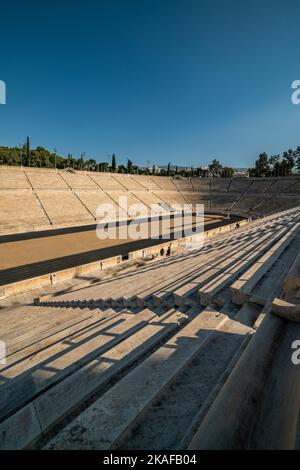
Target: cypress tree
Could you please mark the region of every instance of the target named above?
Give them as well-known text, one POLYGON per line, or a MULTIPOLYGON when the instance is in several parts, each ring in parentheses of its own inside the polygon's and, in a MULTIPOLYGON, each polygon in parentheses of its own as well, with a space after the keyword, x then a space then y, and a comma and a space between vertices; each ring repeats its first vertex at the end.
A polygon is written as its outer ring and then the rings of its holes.
POLYGON ((113 174, 115 172, 116 172, 117 167, 115 154, 113 154, 112 157, 112 164, 111 166, 113 174))
POLYGON ((30 166, 30 141, 28 136, 27 135, 26 144, 26 161, 28 166, 30 166))

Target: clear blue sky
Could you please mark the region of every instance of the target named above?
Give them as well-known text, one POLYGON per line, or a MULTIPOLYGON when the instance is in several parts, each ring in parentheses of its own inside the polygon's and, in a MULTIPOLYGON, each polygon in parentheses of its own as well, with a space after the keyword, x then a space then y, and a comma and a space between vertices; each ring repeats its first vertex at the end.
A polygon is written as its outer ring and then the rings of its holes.
POLYGON ((26 0, 1 2, 0 57, 0 79, 7 83, 7 104, 0 107, 0 145, 16 145, 30 135, 32 146, 41 145, 65 155, 69 152, 77 156, 84 150, 87 156, 102 161, 114 151, 120 164, 130 157, 137 164, 146 165, 148 160, 155 164, 201 165, 216 157, 224 164, 239 167, 252 165, 259 152, 277 153, 300 145, 300 107, 291 104, 291 82, 300 78, 300 0, 202 0, 26 0))

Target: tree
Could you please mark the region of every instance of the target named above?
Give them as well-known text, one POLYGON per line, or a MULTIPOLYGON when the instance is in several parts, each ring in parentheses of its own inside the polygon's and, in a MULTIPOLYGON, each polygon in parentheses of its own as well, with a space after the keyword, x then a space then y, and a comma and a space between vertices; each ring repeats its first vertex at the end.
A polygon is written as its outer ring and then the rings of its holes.
POLYGON ((285 155, 284 155, 287 162, 288 176, 290 176, 295 165, 295 158, 294 153, 292 149, 289 149, 286 153, 285 151, 285 155))
POLYGON ((103 162, 99 163, 99 168, 100 172, 108 172, 109 170, 109 164, 106 162, 103 162))
POLYGON ((282 159, 280 166, 279 172, 280 176, 291 176, 292 174, 292 170, 294 166, 294 161, 290 158, 292 157, 288 156, 285 152, 285 156, 282 159))
POLYGON ((167 176, 170 176, 171 172, 171 162, 169 162, 167 168, 167 176))
POLYGON ((298 146, 294 153, 295 157, 295 165, 298 172, 300 172, 300 146, 298 146))
POLYGON ((114 155, 113 153, 112 158, 111 170, 114 174, 116 172, 117 168, 115 153, 114 155))
POLYGON ((255 176, 259 177, 263 177, 268 176, 268 175, 270 172, 269 162, 267 153, 266 152, 262 152, 264 153, 261 153, 255 163, 255 176))
POLYGON ((209 164, 209 169, 213 176, 220 176, 223 167, 222 166, 218 160, 214 159, 210 165, 209 164))
POLYGON ((21 151, 23 154, 23 147, 19 148, 15 147, 14 148, 4 147, 0 147, 0 164, 9 165, 20 165, 21 155, 21 151))
POLYGON ((95 171, 97 166, 97 163, 95 159, 90 159, 88 160, 87 160, 85 164, 85 168, 89 171, 95 171))
POLYGON ((83 152, 80 157, 80 169, 83 170, 84 170, 84 165, 85 167, 84 160, 85 152, 83 152))
POLYGON ((230 167, 225 167, 222 169, 221 176, 221 177, 226 178, 232 178, 234 174, 234 169, 230 167))
POLYGON ((27 165, 30 166, 30 141, 28 136, 27 135, 26 144, 26 161, 28 162, 27 165))
POLYGON ((278 154, 276 155, 272 155, 269 160, 269 164, 270 164, 272 168, 272 172, 271 174, 272 176, 276 176, 276 171, 278 171, 278 165, 280 161, 280 155, 278 154))
POLYGON ((265 152, 259 155, 259 157, 255 163, 255 168, 249 168, 249 175, 257 177, 276 176, 291 176, 293 173, 293 169, 296 168, 299 172, 300 168, 300 145, 295 149, 297 150, 290 149, 282 153, 282 157, 279 155, 272 155, 269 159, 265 152))
POLYGON ((130 173, 137 174, 141 173, 141 172, 138 166, 136 165, 132 165, 132 172, 130 173))
POLYGON ((127 172, 131 174, 132 172, 133 174, 133 163, 129 158, 127 161, 127 172))
POLYGON ((126 173, 127 171, 127 167, 126 167, 123 165, 119 165, 118 168, 118 173, 126 173))

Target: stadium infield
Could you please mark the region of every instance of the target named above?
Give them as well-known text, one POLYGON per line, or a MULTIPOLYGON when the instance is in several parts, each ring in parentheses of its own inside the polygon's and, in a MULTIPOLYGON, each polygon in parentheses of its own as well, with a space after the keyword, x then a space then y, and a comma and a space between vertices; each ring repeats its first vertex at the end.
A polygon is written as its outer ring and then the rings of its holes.
MULTIPOLYGON (((162 238, 162 232, 160 224, 160 237, 155 239, 150 238, 137 240, 123 239, 114 239, 100 240, 96 235, 96 225, 81 227, 71 227, 64 229, 4 236, 0 237, 0 285, 3 285, 88 263, 119 255, 126 259, 129 252, 149 247, 176 238, 178 226, 172 217, 171 224, 171 233, 169 238, 162 238)), ((205 214, 204 230, 213 229, 242 220, 242 217, 231 215, 230 219, 220 214, 205 214)), ((149 232, 150 234, 150 221, 145 221, 149 232)), ((196 229, 196 221, 194 217, 192 227, 196 229)), ((122 223, 129 224, 129 220, 122 223)))

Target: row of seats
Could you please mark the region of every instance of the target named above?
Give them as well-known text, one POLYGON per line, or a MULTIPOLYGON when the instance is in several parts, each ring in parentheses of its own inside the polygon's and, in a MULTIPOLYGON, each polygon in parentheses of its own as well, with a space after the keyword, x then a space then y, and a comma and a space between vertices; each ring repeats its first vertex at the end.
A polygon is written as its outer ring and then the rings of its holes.
POLYGON ((284 319, 276 323, 276 330, 269 330, 265 307, 281 290, 282 283, 298 252, 300 232, 300 216, 297 208, 264 219, 212 240, 200 249, 194 246, 190 251, 129 268, 97 278, 96 272, 87 286, 79 284, 29 305, 12 308, 2 314, 0 334, 7 346, 7 363, 0 366, 0 449, 42 448, 53 449, 146 449, 227 448, 242 446, 257 449, 267 440, 270 449, 277 438, 276 448, 287 442, 283 430, 287 431, 290 439, 295 435, 295 426, 288 426, 288 419, 296 394, 289 394, 290 400, 276 402, 276 407, 265 405, 269 420, 267 425, 254 408, 262 386, 267 382, 270 396, 281 396, 286 380, 295 385, 294 370, 285 363, 291 357, 282 354, 280 329, 287 331, 284 319), (267 347, 273 353, 272 361, 278 361, 278 369, 275 383, 269 357, 262 371, 255 362, 255 352, 259 353, 267 347), (242 432, 238 443, 234 429, 243 427, 251 419, 255 421, 255 441, 248 440, 254 427, 242 432), (270 430, 268 423, 277 422, 278 416, 287 422, 281 433, 283 441, 270 430), (250 390, 246 364, 253 372, 250 390), (246 411, 240 412, 237 406, 243 406, 246 411), (230 409, 230 421, 225 417, 230 409))
POLYGON ((106 190, 126 190, 130 191, 137 190, 169 190, 176 191, 177 189, 171 179, 167 177, 155 177, 139 175, 128 175, 78 171, 74 172, 70 171, 49 169, 6 167, 0 167, 0 189, 32 189, 36 190, 41 189, 88 189, 95 190, 99 189, 106 190))
POLYGON ((129 207, 135 204, 143 204, 149 216, 151 205, 156 205, 155 212, 164 213, 174 205, 178 205, 182 207, 186 204, 194 207, 198 204, 203 204, 205 211, 221 212, 225 213, 230 212, 253 217, 258 217, 295 207, 299 202, 299 198, 292 196, 277 197, 265 196, 248 196, 237 198, 232 195, 210 195, 193 192, 163 191, 149 191, 91 190, 85 189, 72 191, 67 189, 47 190, 35 190, 23 189, 15 190, 0 190, 0 229, 1 233, 13 233, 17 231, 29 231, 53 227, 70 226, 78 224, 85 224, 94 223, 102 218, 99 211, 97 216, 97 208, 103 204, 112 206, 119 220, 130 217, 129 207), (126 202, 124 207, 124 198, 126 202))
POLYGON ((294 177, 286 178, 239 178, 227 179, 221 178, 178 178, 174 177, 173 182, 179 191, 192 191, 210 193, 253 193, 279 194, 284 193, 299 194, 299 178, 294 177))
POLYGON ((147 189, 147 190, 180 191, 212 192, 247 193, 266 193, 279 194, 283 193, 298 194, 300 185, 300 180, 296 177, 289 177, 281 178, 277 177, 263 178, 198 178, 194 177, 190 178, 177 177, 171 178, 167 177, 135 175, 112 173, 104 173, 47 169, 32 168, 6 167, 2 166, 0 169, 0 189, 65 189, 70 188, 74 190, 78 189, 127 190, 131 191, 147 189))
POLYGON ((155 212, 166 212, 173 204, 204 204, 205 211, 230 212, 255 217, 259 217, 299 205, 300 193, 300 183, 298 178, 232 179, 212 178, 196 178, 184 179, 152 176, 112 174, 89 172, 72 172, 61 170, 1 167, 0 172, 0 192, 1 198, 0 233, 24 232, 48 228, 94 223, 97 219, 97 207, 102 204, 112 204, 113 208, 119 211, 119 219, 129 218, 128 210, 119 207, 119 197, 127 195, 128 205, 144 203, 148 209, 153 204, 159 205, 155 212))
POLYGON ((63 190, 55 191, 41 190, 34 193, 27 190, 21 190, 17 192, 10 190, 1 192, 1 214, 0 221, 1 233, 13 233, 19 231, 31 231, 39 229, 94 223, 103 217, 103 211, 97 213, 97 208, 103 204, 111 206, 120 220, 133 216, 129 209, 132 204, 144 204, 145 211, 150 215, 150 206, 155 203, 154 212, 159 213, 166 213, 175 203, 181 206, 185 204, 190 205, 203 204, 206 211, 223 212, 230 212, 253 217, 259 217, 274 213, 279 209, 283 210, 291 208, 299 203, 298 198, 261 198, 247 197, 237 200, 230 196, 222 197, 210 197, 193 193, 185 193, 159 192, 153 193, 147 192, 134 193, 118 191, 97 191, 79 190, 75 192, 63 190), (122 207, 122 196, 126 198, 126 207, 122 207))
POLYGON ((85 189, 73 191, 65 189, 32 191, 28 189, 11 190, 0 190, 0 233, 14 233, 14 231, 31 231, 39 228, 43 229, 48 227, 71 226, 77 224, 85 224, 94 223, 102 218, 97 216, 97 209, 101 204, 110 205, 116 211, 118 219, 124 219, 130 217, 129 208, 134 204, 143 204, 150 215, 150 207, 153 203, 158 206, 156 212, 165 212, 166 208, 174 204, 182 205, 186 202, 178 191, 170 192, 157 191, 156 193, 143 190, 138 192, 121 190, 89 190, 85 189), (126 199, 126 205, 127 209, 123 209, 122 197, 126 199))

